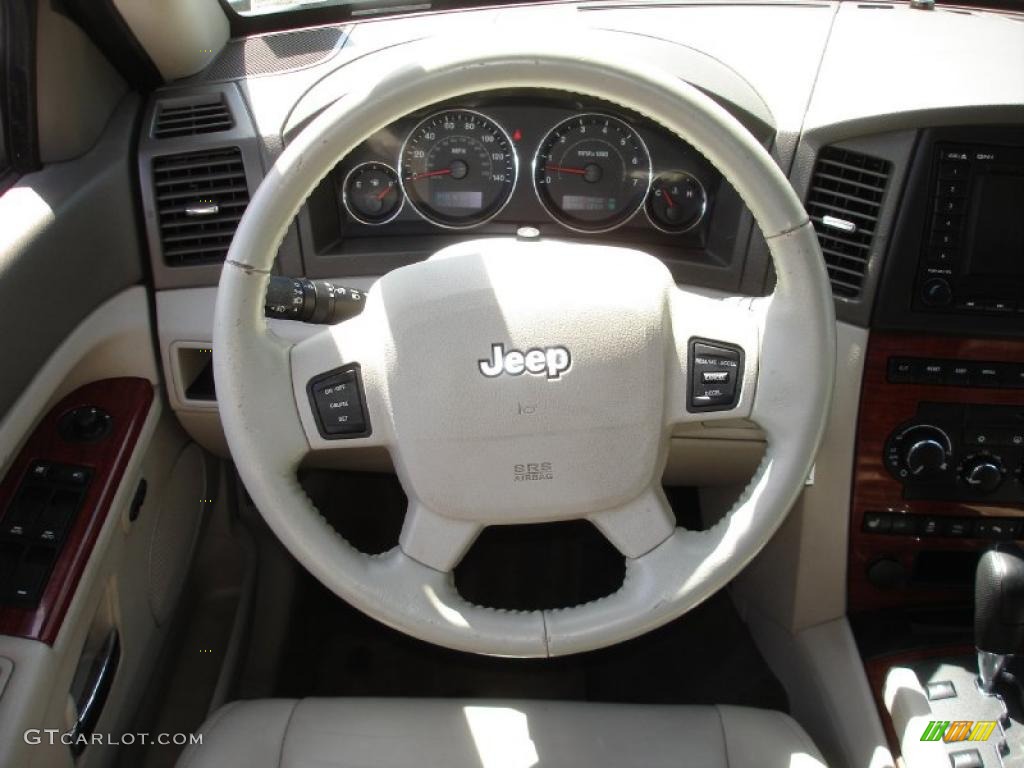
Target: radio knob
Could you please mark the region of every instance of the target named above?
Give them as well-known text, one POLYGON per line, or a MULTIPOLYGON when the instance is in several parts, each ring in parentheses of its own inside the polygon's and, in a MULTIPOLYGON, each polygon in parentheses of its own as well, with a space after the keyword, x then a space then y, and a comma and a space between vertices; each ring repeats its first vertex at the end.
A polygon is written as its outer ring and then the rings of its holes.
POLYGON ((935 307, 946 306, 952 301, 952 290, 948 281, 943 278, 933 278, 926 281, 922 287, 921 292, 921 298, 924 304, 935 307))
POLYGON ((934 431, 941 434, 933 435, 923 430, 914 436, 911 443, 905 454, 904 463, 910 474, 916 478, 926 478, 944 471, 947 467, 947 462, 949 455, 947 450, 948 438, 938 430, 934 431))
POLYGON ((963 480, 975 491, 986 494, 994 492, 1003 482, 1004 470, 1001 460, 994 456, 976 456, 968 459, 965 463, 961 473, 963 480))

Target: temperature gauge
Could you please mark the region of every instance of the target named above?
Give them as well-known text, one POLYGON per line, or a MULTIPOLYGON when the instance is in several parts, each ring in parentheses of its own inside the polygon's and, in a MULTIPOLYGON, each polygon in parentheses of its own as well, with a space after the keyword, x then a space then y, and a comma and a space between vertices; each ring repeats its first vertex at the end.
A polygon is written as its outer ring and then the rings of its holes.
POLYGON ((342 201, 347 212, 355 220, 368 225, 378 225, 386 223, 395 218, 401 210, 404 199, 396 171, 386 164, 378 162, 366 162, 353 167, 345 177, 342 187, 342 201))
POLYGON ((654 180, 645 205, 645 209, 649 219, 655 227, 665 232, 674 234, 688 231, 697 225, 703 217, 707 206, 707 200, 704 188, 694 176, 684 171, 661 172, 654 180))

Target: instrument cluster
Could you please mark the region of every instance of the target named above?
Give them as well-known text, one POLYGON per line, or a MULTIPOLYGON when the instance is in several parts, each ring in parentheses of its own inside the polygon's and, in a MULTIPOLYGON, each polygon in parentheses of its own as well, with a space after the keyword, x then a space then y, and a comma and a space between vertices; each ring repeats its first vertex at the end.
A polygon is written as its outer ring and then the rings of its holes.
POLYGON ((719 179, 717 172, 688 144, 651 122, 597 104, 511 97, 480 105, 437 108, 384 128, 342 161, 336 171, 337 197, 348 228, 388 226, 408 234, 424 222, 445 230, 469 230, 493 222, 597 234, 625 227, 645 229, 661 235, 680 235, 696 231, 710 209, 719 179))

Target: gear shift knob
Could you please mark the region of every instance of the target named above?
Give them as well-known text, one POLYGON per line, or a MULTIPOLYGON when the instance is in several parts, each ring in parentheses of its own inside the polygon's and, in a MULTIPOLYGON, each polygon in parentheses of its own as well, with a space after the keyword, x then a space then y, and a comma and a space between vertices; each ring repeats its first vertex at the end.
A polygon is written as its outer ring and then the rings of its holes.
POLYGON ((977 566, 975 584, 975 643, 978 651, 979 673, 982 686, 986 691, 991 691, 1008 656, 1019 652, 1024 644, 1024 552, 1014 544, 1002 543, 983 555, 977 566))

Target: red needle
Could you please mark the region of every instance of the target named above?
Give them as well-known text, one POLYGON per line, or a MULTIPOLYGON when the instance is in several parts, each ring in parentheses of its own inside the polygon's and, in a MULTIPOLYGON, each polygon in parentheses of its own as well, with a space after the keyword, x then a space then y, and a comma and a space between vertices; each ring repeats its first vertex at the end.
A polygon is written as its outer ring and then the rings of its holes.
POLYGON ((666 189, 662 189, 662 193, 665 198, 669 208, 675 207, 675 204, 671 196, 666 189))
POLYGON ((554 165, 546 165, 544 170, 553 170, 559 172, 580 175, 585 175, 587 170, 583 169, 554 165))
POLYGON ((426 172, 413 175, 409 180, 413 181, 424 178, 443 175, 447 175, 452 173, 452 169, 449 168, 426 172))
POLYGON ((386 186, 382 191, 375 196, 378 201, 381 201, 390 191, 390 186, 386 186))

